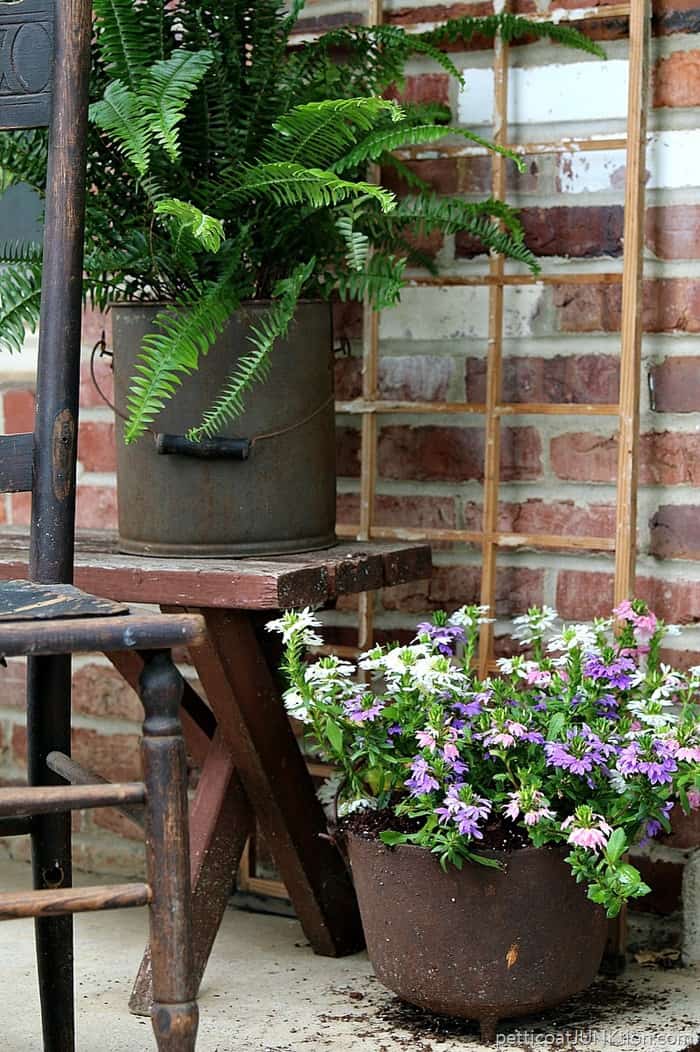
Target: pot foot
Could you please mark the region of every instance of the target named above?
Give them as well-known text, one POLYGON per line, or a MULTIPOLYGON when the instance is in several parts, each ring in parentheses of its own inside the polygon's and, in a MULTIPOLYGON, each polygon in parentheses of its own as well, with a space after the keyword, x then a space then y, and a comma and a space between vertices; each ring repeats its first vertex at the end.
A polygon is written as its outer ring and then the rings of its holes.
POLYGON ((499 1020, 498 1016, 487 1016, 479 1020, 480 1024, 480 1033, 481 1041, 486 1044, 491 1044, 496 1041, 497 1033, 497 1028, 499 1020))

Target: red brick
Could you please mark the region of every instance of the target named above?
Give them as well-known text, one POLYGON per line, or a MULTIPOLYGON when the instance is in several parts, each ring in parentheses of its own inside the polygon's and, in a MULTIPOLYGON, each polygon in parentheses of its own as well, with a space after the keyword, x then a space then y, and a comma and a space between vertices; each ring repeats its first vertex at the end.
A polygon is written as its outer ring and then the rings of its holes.
MULTIPOLYGON (((564 206, 551 208, 524 208, 519 214, 525 233, 526 244, 536 255, 544 257, 557 256, 575 258, 588 258, 601 256, 619 257, 622 253, 623 210, 621 206, 575 207, 564 206)), ((476 255, 483 251, 470 235, 458 234, 456 238, 456 256, 467 257, 476 255)))
POLYGON ((3 395, 4 431, 8 434, 18 434, 32 432, 34 428, 35 406, 36 402, 34 389, 15 388, 6 390, 3 395))
POLYGON ((672 914, 681 907, 683 863, 655 860, 632 853, 631 862, 640 872, 644 881, 652 888, 651 892, 644 897, 633 900, 635 911, 656 913, 665 916, 672 914))
POLYGON ((449 105, 449 90, 451 78, 447 73, 427 73, 429 74, 410 75, 405 78, 405 82, 399 90, 392 90, 386 93, 387 97, 398 99, 401 103, 412 104, 435 103, 445 105, 449 105))
MULTIPOLYGON (((484 433, 482 429, 432 426, 407 427, 403 426, 388 426, 380 432, 378 459, 380 476, 386 478, 419 480, 454 481, 483 480, 484 462, 484 433)), ((541 474, 541 443, 539 434, 534 427, 503 428, 501 443, 501 477, 504 481, 537 479, 541 474)))
POLYGON ((2 678, 2 706, 26 710, 26 666, 24 660, 16 659, 8 659, 7 668, 3 668, 0 674, 2 678))
MULTIPOLYGON (((382 600, 385 609, 413 613, 439 609, 452 610, 466 603, 478 603, 480 599, 481 570, 478 566, 438 566, 434 568, 431 580, 403 585, 384 590, 382 600)), ((496 586, 496 614, 500 617, 514 616, 527 610, 531 605, 542 605, 544 572, 530 568, 500 566, 498 572, 496 586)))
POLYGON ((700 50, 689 51, 678 51, 660 60, 655 66, 653 84, 653 105, 657 107, 687 107, 700 105, 700 50))
POLYGON ((7 508, 5 499, 0 495, 0 524, 4 524, 8 521, 7 508))
MULTIPOLYGON (((614 506, 602 504, 580 505, 572 501, 561 501, 547 502, 537 498, 517 503, 503 503, 499 505, 498 529, 504 532, 533 533, 578 536, 614 536, 616 510, 614 506)), ((475 502, 468 502, 464 509, 464 528, 471 531, 481 531, 483 522, 483 507, 475 502)))
POLYGON ((87 728, 73 728, 72 739, 73 756, 81 764, 95 770, 104 777, 114 781, 138 781, 141 777, 141 765, 139 749, 139 736, 135 734, 102 734, 95 730, 87 728))
POLYGON ((117 527, 117 500, 116 487, 84 485, 79 485, 77 489, 77 505, 76 518, 78 527, 88 529, 108 529, 117 527))
POLYGON ((106 665, 90 664, 78 668, 73 675, 72 701, 74 710, 81 714, 103 718, 132 720, 140 723, 143 717, 143 711, 136 693, 114 669, 106 665))
MULTIPOLYGON (((465 157, 461 158, 427 158, 406 162, 410 171, 427 183, 437 193, 445 195, 466 194, 488 194, 491 188, 491 161, 489 157, 465 157)), ((529 160, 525 170, 520 173, 512 163, 508 167, 506 177, 508 191, 515 193, 535 193, 539 184, 539 169, 536 161, 529 160)), ((386 167, 382 172, 382 183, 400 196, 412 193, 412 189, 392 167, 386 167)))
MULTIPOLYGON (((92 379, 89 362, 82 362, 80 376, 80 387, 79 394, 81 408, 106 407, 105 401, 98 391, 92 379)), ((105 397, 110 403, 114 403, 114 379, 110 358, 96 358, 94 364, 95 377, 99 386, 105 397)))
POLYGON ((115 472, 116 468, 115 422, 82 421, 79 428, 78 459, 86 471, 95 472, 115 472))
POLYGON ((658 558, 681 558, 695 560, 700 559, 700 506, 662 505, 656 512, 650 521, 650 552, 658 558))
POLYGON ((104 333, 107 346, 111 348, 112 332, 111 314, 98 311, 86 306, 83 311, 82 324, 82 344, 91 348, 99 341, 104 333))
MULTIPOLYGON (((553 286, 553 302, 558 311, 559 328, 563 331, 580 332, 611 332, 619 330, 621 311, 621 286, 617 284, 602 284, 553 286)), ((692 278, 670 278, 666 279, 648 279, 643 286, 643 324, 645 332, 700 332, 700 281, 692 278)))
MULTIPOLYGON (((455 369, 453 360, 448 357, 434 357, 422 355, 386 356, 380 360, 378 382, 380 397, 390 400, 411 401, 441 401, 447 398, 449 385, 455 369)), ((336 360, 336 397, 340 400, 348 400, 359 397, 362 392, 362 359, 351 357, 341 357, 336 360)))
POLYGON ((341 340, 361 339, 363 328, 363 311, 362 304, 352 301, 343 302, 337 301, 333 303, 333 333, 336 344, 341 340))
MULTIPOLYGON (((374 520, 377 525, 416 528, 441 528, 452 529, 456 527, 455 506, 453 498, 444 497, 420 496, 402 496, 386 494, 378 494, 375 501, 375 513, 374 520)), ((338 522, 349 524, 359 523, 359 494, 344 493, 337 496, 338 522)))
MULTIPOLYGON (((640 484, 646 485, 700 484, 700 434, 669 431, 647 433, 640 436, 640 484)), ((550 445, 550 455, 553 470, 558 477, 567 480, 590 482, 614 482, 617 477, 617 436, 603 436, 587 432, 574 432, 552 438, 550 445)))
POLYGON ((651 207, 647 210, 645 222, 645 243, 658 259, 697 259, 700 254, 700 206, 689 204, 651 207))
MULTIPOLYGON (((556 607, 562 617, 571 620, 590 620, 595 617, 610 616, 613 603, 613 577, 611 573, 592 571, 575 571, 565 570, 558 573, 556 607)), ((695 581, 672 581, 646 577, 637 578, 635 594, 648 602, 655 613, 668 623, 683 624, 694 623, 700 619, 700 589, 695 581)))
MULTIPOLYGON (((504 402, 615 403, 619 396, 619 356, 588 354, 550 357, 507 357, 503 361, 502 398, 504 402)), ((486 360, 482 358, 467 358, 465 375, 467 395, 471 402, 484 402, 486 397, 486 360)))
POLYGON ((14 493, 10 495, 10 518, 11 524, 23 526, 29 525, 31 514, 31 493, 14 493))
POLYGON ((27 743, 26 726, 22 724, 13 724, 11 731, 11 743, 12 755, 15 763, 22 767, 26 764, 27 752, 27 743))
POLYGON ((691 357, 669 356, 662 362, 651 367, 650 372, 653 409, 658 412, 672 412, 683 413, 700 411, 700 357, 691 357))
POLYGON ((360 462, 361 440, 360 432, 356 429, 342 426, 336 426, 336 465, 338 477, 360 477, 360 462))

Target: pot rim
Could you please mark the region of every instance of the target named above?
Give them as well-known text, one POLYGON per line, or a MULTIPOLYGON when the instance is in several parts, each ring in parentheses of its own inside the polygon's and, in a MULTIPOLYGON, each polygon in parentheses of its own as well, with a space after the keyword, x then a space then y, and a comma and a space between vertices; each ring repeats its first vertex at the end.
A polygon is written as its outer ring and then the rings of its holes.
MULTIPOLYGON (((136 308, 167 308, 176 306, 175 300, 140 300, 124 301, 119 300, 108 303, 107 312, 113 309, 136 308)), ((242 300, 237 309, 248 308, 260 305, 268 306, 279 301, 269 297, 265 298, 242 300)), ((302 298, 297 301, 297 305, 316 305, 331 306, 331 302, 320 298, 302 298)))
MULTIPOLYGON (((561 856, 570 849, 566 844, 546 844, 541 847, 536 847, 529 843, 527 846, 510 850, 502 850, 474 847, 474 852, 489 858, 504 860, 548 852, 561 856)), ((389 852, 401 851, 407 853, 420 853, 424 855, 433 854, 428 849, 419 845, 411 844, 386 845, 377 837, 365 837, 349 831, 343 834, 346 839, 374 845, 384 849, 389 852)))

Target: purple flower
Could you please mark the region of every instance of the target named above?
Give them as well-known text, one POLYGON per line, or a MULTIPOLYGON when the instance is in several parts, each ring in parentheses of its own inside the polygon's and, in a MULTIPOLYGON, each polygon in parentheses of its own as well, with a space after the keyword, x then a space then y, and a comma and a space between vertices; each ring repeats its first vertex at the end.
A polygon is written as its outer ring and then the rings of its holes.
POLYGON ((413 758, 411 766, 412 777, 405 781, 405 785, 413 796, 421 796, 439 788, 439 783, 432 772, 427 760, 420 755, 413 758))
MULTIPOLYGON (((640 846, 645 846, 650 840, 658 835, 662 831, 663 827, 662 823, 657 819, 651 819, 647 821, 646 825, 644 838, 640 842, 640 846)), ((674 805, 673 801, 667 801, 662 808, 662 813, 667 819, 674 805)))
POLYGON ((636 665, 633 659, 628 656, 620 655, 607 665, 598 655, 589 655, 584 664, 584 672, 586 676, 597 681, 605 681, 605 685, 611 687, 625 690, 632 684, 632 674, 636 669, 636 665))
POLYGON ((469 838, 483 839, 483 834, 477 823, 488 817, 491 810, 491 803, 486 799, 474 795, 470 787, 458 782, 450 788, 443 802, 443 806, 436 809, 435 813, 439 815, 441 823, 454 822, 460 834, 469 838))
POLYGON ((469 718, 480 715, 483 710, 483 695, 475 695, 474 700, 468 703, 460 702, 455 702, 452 706, 455 712, 464 717, 469 718))
POLYGON ((673 745, 662 740, 655 740, 643 747, 638 741, 633 741, 620 752, 617 763, 618 770, 624 775, 643 774, 647 777, 652 785, 670 784, 673 780, 673 775, 677 768, 673 745))
POLYGON ((435 625, 428 622, 423 622, 416 627, 419 635, 427 635, 440 653, 446 656, 454 655, 457 645, 465 641, 466 637, 464 630, 461 625, 435 625))
POLYGON ((390 737, 394 737, 399 735, 402 733, 402 729, 401 725, 397 724, 392 724, 387 730, 387 735, 390 737))
POLYGON ((351 721, 355 723, 360 724, 367 722, 373 722, 380 715, 385 705, 378 699, 370 695, 358 695, 353 698, 349 699, 344 702, 344 708, 346 717, 351 721))
POLYGON ((561 768, 577 775, 587 774, 597 767, 605 767, 607 757, 616 751, 616 747, 610 743, 603 742, 587 725, 583 724, 579 728, 568 728, 566 743, 545 741, 544 746, 548 765, 561 768))

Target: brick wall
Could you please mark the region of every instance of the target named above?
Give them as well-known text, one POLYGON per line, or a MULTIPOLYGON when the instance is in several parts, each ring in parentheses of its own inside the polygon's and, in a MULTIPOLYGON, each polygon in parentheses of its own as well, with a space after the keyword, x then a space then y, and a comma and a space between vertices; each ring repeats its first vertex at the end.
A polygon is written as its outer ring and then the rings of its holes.
MULTIPOLYGON (((700 17, 700 0, 656 0, 654 12, 654 98, 648 158, 644 319, 641 488, 638 530, 640 592, 665 619, 688 625, 672 657, 683 664, 700 662, 700 398, 700 17)), ((600 282, 578 287, 564 284, 506 289, 504 396, 508 401, 609 402, 617 398, 620 309, 620 288, 600 282)), ((503 432, 501 525, 507 530, 611 536, 614 530, 616 442, 614 422, 605 418, 512 418, 503 432)), ((548 272, 605 271, 620 267, 625 156, 620 150, 531 157, 524 174, 510 173, 510 200, 522 207, 528 242, 548 272)), ((423 416, 380 418, 377 517, 380 524, 480 529, 484 440, 479 418, 423 416)), ((400 308, 382 317, 380 387, 386 398, 480 400, 484 394, 487 323, 486 289, 407 289, 400 308)), ((616 135, 624 130, 626 101, 626 26, 618 19, 600 20, 591 29, 609 51, 606 64, 538 42, 512 50, 512 138, 529 141, 576 135, 616 135)), ((550 602, 567 618, 584 618, 610 610, 613 565, 609 556, 510 550, 499 559, 497 610, 504 631, 509 617, 533 603, 550 602)), ((102 663, 83 658, 76 667, 76 752, 110 773, 130 771, 135 761, 138 708, 133 696, 102 663)), ((378 601, 378 626, 383 633, 407 632, 423 612, 479 599, 479 549, 442 544, 436 546, 434 579, 389 590, 378 601)), ((86 376, 82 387, 78 503, 79 524, 88 527, 115 524, 113 423, 86 376)), ((456 119, 488 135, 493 89, 489 52, 476 48, 451 55, 467 74, 463 91, 427 62, 412 63, 406 91, 412 99, 448 101, 456 119)), ((697 830, 684 842, 655 847, 645 863, 656 889, 647 907, 666 918, 677 917, 684 871, 689 904, 700 879, 685 863, 698 839, 697 830)), ((78 818, 78 864, 130 871, 138 864, 136 844, 122 836, 126 825, 108 812, 78 818)), ((428 155, 413 166, 440 191, 473 198, 489 194, 488 158, 437 159, 428 155)), ((12 663, 0 705, 0 776, 6 780, 22 776, 21 666, 12 663)), ((359 501, 359 420, 348 415, 338 420, 339 520, 357 522, 359 501)), ((360 321, 358 311, 345 306, 337 315, 337 331, 350 337, 352 352, 337 362, 338 397, 347 400, 361 392, 360 321)), ((5 432, 29 429, 33 410, 31 384, 16 367, 4 377, 1 407, 5 432)), ((468 237, 435 239, 431 246, 446 273, 483 274, 487 260, 468 237)), ((388 21, 421 24, 488 6, 395 0, 386 4, 388 21)), ((365 3, 310 2, 303 32, 364 17, 365 3)), ((17 495, 0 501, 0 521, 26 523, 29 501, 17 495)), ((336 639, 351 638, 355 604, 348 599, 331 616, 336 639)), ((98 338, 103 319, 86 319, 85 350, 98 338)), ((101 381, 108 388, 110 372, 101 365, 101 381)))

